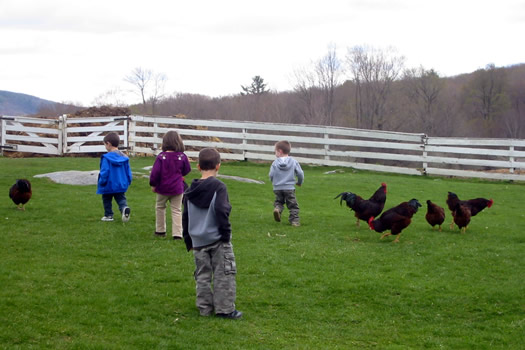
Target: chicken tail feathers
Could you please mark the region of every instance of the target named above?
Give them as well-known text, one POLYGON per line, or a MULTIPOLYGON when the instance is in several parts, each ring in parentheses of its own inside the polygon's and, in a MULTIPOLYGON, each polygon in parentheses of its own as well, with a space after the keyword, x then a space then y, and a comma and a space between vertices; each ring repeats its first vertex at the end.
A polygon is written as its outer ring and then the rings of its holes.
POLYGON ((333 199, 336 199, 340 197, 340 205, 342 205, 342 201, 344 200, 349 207, 351 206, 355 198, 355 194, 354 194, 350 192, 343 192, 339 194, 333 199))

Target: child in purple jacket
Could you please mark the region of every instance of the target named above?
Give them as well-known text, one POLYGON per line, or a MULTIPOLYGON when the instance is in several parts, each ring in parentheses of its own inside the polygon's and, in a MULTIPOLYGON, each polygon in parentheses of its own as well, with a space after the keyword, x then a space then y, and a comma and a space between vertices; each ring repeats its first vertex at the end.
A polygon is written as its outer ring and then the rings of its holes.
POLYGON ((155 235, 165 237, 166 235, 166 218, 165 214, 168 200, 170 202, 170 206, 172 218, 172 235, 174 239, 182 239, 182 218, 181 211, 182 199, 184 191, 184 180, 183 176, 187 175, 191 170, 191 166, 187 157, 184 153, 185 148, 181 137, 176 131, 170 130, 164 135, 162 143, 162 152, 158 155, 156 159, 150 175, 150 184, 153 192, 157 193, 156 200, 156 226, 155 235))

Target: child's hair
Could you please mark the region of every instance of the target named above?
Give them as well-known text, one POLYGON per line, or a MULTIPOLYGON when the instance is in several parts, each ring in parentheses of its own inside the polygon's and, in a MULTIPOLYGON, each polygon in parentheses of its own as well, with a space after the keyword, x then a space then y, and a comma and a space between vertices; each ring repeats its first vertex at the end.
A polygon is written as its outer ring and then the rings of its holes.
POLYGON ((199 153, 199 166, 201 170, 211 170, 215 169, 217 165, 221 163, 220 154, 216 149, 212 148, 203 148, 199 153))
POLYGON ((275 144, 275 149, 278 150, 282 151, 282 153, 287 155, 289 154, 291 150, 291 145, 289 141, 283 140, 284 141, 280 141, 275 144))
POLYGON ((120 141, 119 136, 118 134, 114 132, 110 132, 104 137, 103 141, 104 143, 108 142, 114 147, 118 147, 120 141))
POLYGON ((164 135, 162 143, 162 151, 165 151, 184 152, 185 150, 184 144, 182 139, 178 133, 178 132, 174 130, 170 130, 164 135))

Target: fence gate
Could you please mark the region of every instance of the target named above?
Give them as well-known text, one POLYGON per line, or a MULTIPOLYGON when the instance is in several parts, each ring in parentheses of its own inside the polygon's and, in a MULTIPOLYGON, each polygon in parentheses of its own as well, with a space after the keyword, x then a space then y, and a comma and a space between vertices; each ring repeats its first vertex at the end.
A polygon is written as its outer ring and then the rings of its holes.
POLYGON ((5 150, 22 152, 37 153, 53 155, 62 155, 62 131, 63 125, 60 119, 53 120, 27 117, 19 117, 1 116, 1 151, 5 150))
POLYGON ((65 115, 60 117, 64 126, 63 147, 65 153, 76 153, 107 152, 103 143, 104 135, 112 131, 118 133, 123 147, 118 147, 125 150, 128 146, 128 117, 117 116, 85 118, 69 118, 65 115))

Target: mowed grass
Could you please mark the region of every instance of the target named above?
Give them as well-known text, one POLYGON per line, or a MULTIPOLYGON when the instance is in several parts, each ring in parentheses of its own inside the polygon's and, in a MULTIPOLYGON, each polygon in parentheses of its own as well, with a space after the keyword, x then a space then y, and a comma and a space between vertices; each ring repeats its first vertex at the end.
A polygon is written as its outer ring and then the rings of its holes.
MULTIPOLYGON (((407 176, 355 171, 346 167, 342 172, 324 174, 334 168, 304 166, 305 184, 297 190, 302 226, 297 228, 273 220, 273 191, 268 178, 269 164, 224 162, 220 173, 266 181, 264 186, 225 179, 233 208, 231 215, 234 249, 237 261, 237 306, 245 315, 237 321, 200 317, 195 307, 194 262, 182 242, 154 237, 154 194, 150 191, 145 166, 152 165, 154 158, 131 158, 131 165, 136 177, 127 194, 132 213, 130 223, 99 221, 103 214, 101 197, 95 194, 95 186, 60 185, 33 175, 57 171, 98 169, 98 158, 42 158, 14 159, 0 158, 0 184, 5 194, 0 201, 0 349, 355 349, 366 348, 389 349, 519 349, 525 344, 525 237, 524 184, 407 176), (423 205, 396 245, 391 237, 380 240, 380 234, 369 230, 364 222, 357 228, 352 212, 333 198, 342 191, 351 191, 368 198, 383 181, 388 185, 386 209, 416 197, 423 205), (474 217, 465 235, 448 228, 451 218, 449 211, 442 232, 433 231, 424 219, 427 198, 444 207, 448 190, 465 199, 479 197, 494 198, 495 205, 474 217), (31 179, 34 194, 24 212, 16 210, 7 193, 14 180, 24 177, 31 179)), ((195 169, 186 180, 199 177, 195 169)))

